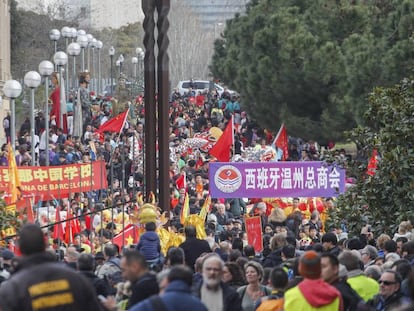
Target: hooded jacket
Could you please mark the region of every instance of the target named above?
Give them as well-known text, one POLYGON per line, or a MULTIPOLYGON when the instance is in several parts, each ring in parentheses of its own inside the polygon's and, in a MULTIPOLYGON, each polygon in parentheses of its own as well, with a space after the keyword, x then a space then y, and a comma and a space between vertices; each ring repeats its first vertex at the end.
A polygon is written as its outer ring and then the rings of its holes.
POLYGON ((141 236, 139 242, 137 246, 137 250, 141 252, 147 261, 152 260, 159 258, 160 254, 160 239, 157 233, 153 231, 147 231, 141 236))
POLYGON ((75 271, 65 266, 54 261, 54 257, 50 254, 44 252, 21 258, 17 271, 12 275, 10 279, 3 283, 0 289, 0 307, 2 311, 9 311, 44 310, 46 309, 74 311, 104 310, 97 299, 97 296, 92 286, 86 278, 75 271))
POLYGON ((320 279, 315 280, 305 279, 297 286, 289 290, 285 294, 285 298, 284 311, 295 311, 299 310, 304 311, 318 310, 327 311, 343 311, 341 295, 337 289, 320 279))

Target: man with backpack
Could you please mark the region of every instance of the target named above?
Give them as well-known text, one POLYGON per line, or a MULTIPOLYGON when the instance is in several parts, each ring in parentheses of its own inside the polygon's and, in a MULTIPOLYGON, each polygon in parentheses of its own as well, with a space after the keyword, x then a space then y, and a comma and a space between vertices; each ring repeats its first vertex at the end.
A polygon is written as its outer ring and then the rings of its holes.
POLYGON ((123 281, 121 269, 120 264, 120 258, 116 257, 117 253, 116 247, 112 244, 107 244, 104 248, 103 252, 105 260, 104 264, 101 266, 97 272, 97 276, 102 279, 106 279, 110 285, 112 290, 111 294, 115 294, 117 292, 115 287, 118 283, 123 281))
POLYGON ((270 284, 272 288, 271 294, 268 296, 260 298, 256 304, 256 311, 265 311, 269 310, 276 311, 283 310, 284 302, 284 298, 283 300, 285 289, 288 283, 288 275, 284 268, 280 267, 276 267, 271 271, 270 278, 270 284))

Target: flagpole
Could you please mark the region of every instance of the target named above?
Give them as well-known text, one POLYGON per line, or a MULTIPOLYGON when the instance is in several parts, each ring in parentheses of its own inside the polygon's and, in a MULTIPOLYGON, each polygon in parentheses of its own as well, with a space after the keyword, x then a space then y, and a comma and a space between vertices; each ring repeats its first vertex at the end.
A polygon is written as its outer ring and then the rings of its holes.
POLYGON ((234 136, 234 118, 232 114, 231 118, 232 134, 232 146, 233 154, 232 154, 234 158, 235 153, 235 149, 234 136))

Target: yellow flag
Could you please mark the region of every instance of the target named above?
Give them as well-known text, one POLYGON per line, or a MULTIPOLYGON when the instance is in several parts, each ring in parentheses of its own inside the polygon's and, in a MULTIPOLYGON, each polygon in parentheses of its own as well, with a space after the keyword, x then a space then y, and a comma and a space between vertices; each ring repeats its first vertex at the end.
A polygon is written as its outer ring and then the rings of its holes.
POLYGON ((211 202, 211 198, 209 194, 206 199, 199 213, 199 216, 204 222, 210 208, 211 202))
POLYGON ((9 184, 9 191, 10 199, 9 203, 12 204, 16 203, 20 194, 20 186, 21 186, 19 178, 17 166, 13 150, 10 144, 7 145, 8 155, 8 162, 9 184))
POLYGON ((188 193, 186 193, 183 205, 181 210, 180 219, 181 224, 185 225, 184 224, 186 219, 190 213, 189 200, 189 198, 188 193))

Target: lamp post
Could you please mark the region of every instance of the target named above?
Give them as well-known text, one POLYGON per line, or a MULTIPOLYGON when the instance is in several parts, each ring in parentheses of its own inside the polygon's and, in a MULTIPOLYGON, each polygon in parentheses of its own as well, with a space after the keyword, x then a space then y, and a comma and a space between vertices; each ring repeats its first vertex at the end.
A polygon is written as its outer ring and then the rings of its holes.
POLYGON ((73 43, 70 43, 67 50, 67 54, 73 57, 73 62, 72 81, 72 89, 76 88, 76 55, 77 57, 80 53, 81 49, 80 45, 76 42, 71 42, 73 43))
POLYGON ((134 67, 133 76, 136 83, 137 80, 137 70, 138 58, 136 57, 132 57, 131 61, 134 67))
POLYGON ((35 71, 29 71, 24 77, 24 81, 25 85, 31 89, 31 102, 30 106, 31 124, 31 150, 32 162, 32 166, 35 166, 36 162, 35 153, 35 124, 34 107, 34 103, 35 89, 39 86, 41 81, 41 77, 39 73, 35 71))
POLYGON ((115 62, 116 67, 118 67, 118 78, 119 78, 121 71, 120 66, 121 68, 121 63, 119 59, 115 62))
POLYGON ((49 99, 48 89, 49 87, 48 78, 52 73, 54 70, 54 65, 50 61, 44 60, 46 61, 42 61, 39 65, 39 73, 44 77, 45 81, 45 135, 45 140, 46 162, 46 166, 49 166, 49 112, 48 97, 49 99))
POLYGON ((18 81, 14 80, 9 80, 5 82, 3 89, 4 94, 11 100, 11 115, 10 126, 11 144, 13 148, 14 151, 15 149, 16 135, 16 130, 15 132, 16 127, 15 114, 15 99, 21 95, 22 91, 22 87, 20 83, 18 81))
MULTIPOLYGON (((62 67, 66 65, 68 60, 68 58, 67 54, 61 51, 58 51, 54 56, 54 63, 58 66, 60 79, 62 80, 62 67)), ((63 87, 62 88, 63 84, 59 80, 60 92, 60 104, 59 127, 63 129, 63 111, 67 111, 66 110, 65 104, 66 105, 65 99, 65 95, 63 87)))
POLYGON ((89 70, 91 73, 91 80, 92 84, 91 86, 91 90, 96 92, 96 76, 95 57, 95 49, 97 40, 94 37, 89 44, 92 50, 92 61, 91 66, 89 69, 89 70))
POLYGON ((86 36, 88 40, 88 44, 87 57, 87 68, 89 72, 91 71, 90 66, 90 51, 91 43, 93 39, 93 35, 91 34, 87 34, 86 36))
POLYGON ((85 55, 84 51, 86 47, 87 49, 88 43, 88 38, 85 36, 87 35, 78 35, 77 39, 77 43, 80 45, 82 54, 81 61, 81 71, 84 72, 85 70, 85 55))
POLYGON ((96 43, 96 47, 98 52, 98 75, 97 90, 97 94, 99 95, 101 91, 102 93, 101 78, 101 64, 100 53, 103 46, 103 45, 102 41, 98 40, 96 43))
POLYGON ((54 53, 58 52, 57 51, 57 41, 60 39, 61 35, 60 31, 57 29, 52 29, 51 31, 50 29, 49 36, 50 40, 54 42, 54 53))
POLYGON ((111 93, 111 97, 113 97, 113 59, 115 52, 115 50, 113 46, 112 45, 109 49, 110 63, 110 79, 111 93))
POLYGON ((84 35, 86 35, 86 31, 82 29, 79 29, 77 32, 77 36, 84 35))
POLYGON ((70 38, 72 38, 72 42, 74 42, 77 36, 77 32, 76 28, 72 28, 74 27, 70 28, 70 38))
POLYGON ((120 71, 120 76, 122 72, 122 67, 124 60, 124 56, 121 54, 120 54, 118 59, 119 63, 120 71))
POLYGON ((145 53, 143 49, 141 48, 137 48, 136 51, 138 56, 139 64, 138 62, 139 79, 140 83, 140 87, 142 87, 144 83, 143 82, 143 74, 145 53))

